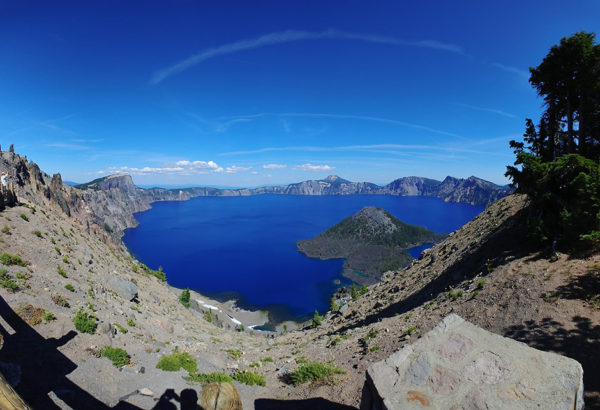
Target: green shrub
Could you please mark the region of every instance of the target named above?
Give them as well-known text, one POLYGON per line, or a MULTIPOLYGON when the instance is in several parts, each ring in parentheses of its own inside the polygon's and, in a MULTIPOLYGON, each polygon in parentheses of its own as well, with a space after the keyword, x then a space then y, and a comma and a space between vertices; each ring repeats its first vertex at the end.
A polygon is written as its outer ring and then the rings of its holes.
POLYGON ((113 323, 114 326, 118 328, 121 333, 125 334, 129 331, 128 330, 118 323, 114 322, 116 323, 113 323))
POLYGON ((53 295, 52 298, 53 302, 59 306, 67 308, 71 307, 70 306, 67 300, 63 297, 59 295, 53 295))
POLYGON ((29 221, 28 217, 23 213, 21 213, 20 216, 20 218, 27 222, 29 221))
POLYGON ((415 326, 412 326, 410 327, 405 332, 406 335, 410 335, 419 329, 415 326))
POLYGON ((56 245, 54 248, 56 252, 60 255, 62 254, 61 250, 56 245))
POLYGON ((336 311, 338 311, 341 307, 341 306, 336 304, 335 301, 335 296, 332 296, 330 300, 330 303, 329 310, 333 312, 336 311))
POLYGON ((69 290, 70 292, 74 292, 75 290, 74 286, 71 284, 66 284, 65 287, 65 289, 69 290))
POLYGON ((0 270, 0 286, 1 286, 12 292, 18 291, 19 287, 19 286, 17 282, 9 275, 7 270, 3 268, 1 269, 0 270))
POLYGON ((291 373, 290 377, 293 384, 298 385, 307 382, 333 384, 335 383, 335 374, 344 374, 344 371, 328 363, 311 362, 306 364, 305 364, 298 369, 291 373))
POLYGON ((463 290, 456 291, 453 289, 452 289, 448 292, 448 296, 454 301, 455 301, 463 295, 463 290))
POLYGON ((11 234, 10 229, 9 227, 5 225, 1 230, 2 233, 9 235, 11 234))
POLYGON ((128 326, 133 327, 135 327, 136 324, 135 323, 131 318, 128 318, 127 321, 128 326))
POLYGON ((185 352, 181 353, 176 350, 170 355, 163 355, 155 367, 164 371, 177 371, 182 368, 192 374, 196 373, 197 369, 197 365, 196 361, 189 353, 185 352))
POLYGON ((264 358, 260 361, 265 362, 269 362, 273 363, 274 362, 272 358, 270 357, 266 357, 264 358))
POLYGON ((365 354, 368 354, 381 349, 382 348, 378 345, 375 345, 365 350, 365 354))
POLYGON ((209 308, 208 310, 203 313, 203 317, 207 322, 212 323, 213 319, 212 314, 212 309, 209 308))
POLYGON ((233 359, 239 359, 242 355, 243 353, 239 350, 235 349, 229 349, 225 351, 230 355, 230 357, 233 359))
POLYGON ((234 374, 233 379, 239 382, 250 386, 254 385, 265 386, 266 384, 264 375, 251 371, 245 370, 243 371, 239 371, 234 374))
POLYGON ((62 269, 60 265, 57 268, 58 275, 59 273, 62 277, 66 278, 68 277, 66 272, 62 269))
POLYGON ((483 287, 486 281, 484 280, 486 279, 480 279, 477 284, 477 285, 476 289, 479 290, 483 289, 483 287))
POLYGON ((223 383, 230 383, 234 380, 230 376, 224 373, 218 372, 211 373, 193 373, 183 378, 187 381, 191 382, 195 382, 205 384, 216 382, 223 383))
POLYGON ((361 287, 360 292, 359 290, 360 295, 362 295, 366 294, 368 290, 365 284, 364 283, 361 287))
POLYGON ((181 304, 187 308, 191 307, 190 306, 190 290, 188 289, 186 289, 182 291, 179 297, 179 300, 181 304))
POLYGON ((105 346, 101 351, 101 355, 111 360, 114 366, 118 368, 122 367, 130 363, 130 357, 127 352, 123 349, 119 348, 114 348, 110 346, 105 346))
POLYGON ((79 332, 84 333, 94 334, 97 326, 97 320, 94 316, 87 313, 81 310, 80 310, 73 319, 73 324, 74 322, 75 327, 79 332))
POLYGON ((22 259, 20 256, 6 253, 2 253, 1 255, 0 253, 0 262, 5 265, 11 265, 26 266, 26 263, 22 259))
POLYGON ((42 236, 42 235, 41 231, 37 230, 33 232, 35 233, 34 234, 39 238, 43 237, 42 236))
POLYGON ((358 292, 355 284, 353 282, 351 289, 351 296, 353 300, 355 300, 359 298, 359 292, 358 292))
POLYGON ((64 262, 62 263, 68 264, 69 262, 69 261, 67 257, 68 256, 64 256, 62 260, 64 262))
POLYGON ((158 270, 153 270, 141 263, 140 262, 140 266, 145 273, 145 274, 157 277, 159 279, 162 281, 166 281, 166 276, 165 272, 162 271, 162 266, 159 266, 158 270))
POLYGON ((315 328, 322 324, 322 320, 325 318, 319 314, 317 310, 315 310, 312 321, 311 326, 313 328, 315 328))
POLYGON ((56 320, 56 318, 51 312, 47 311, 46 311, 43 316, 43 318, 46 322, 50 322, 51 321, 56 320))

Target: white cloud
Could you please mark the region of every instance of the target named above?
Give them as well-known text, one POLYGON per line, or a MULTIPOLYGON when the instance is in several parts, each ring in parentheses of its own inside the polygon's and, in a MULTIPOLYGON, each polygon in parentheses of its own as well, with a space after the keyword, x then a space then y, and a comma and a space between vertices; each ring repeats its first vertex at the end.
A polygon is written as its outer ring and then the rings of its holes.
POLYGON ((250 120, 265 117, 296 117, 319 118, 350 120, 367 121, 382 123, 401 126, 425 131, 437 134, 454 137, 460 139, 467 139, 464 137, 451 132, 430 127, 425 125, 410 123, 394 119, 378 117, 358 115, 344 114, 318 113, 296 112, 276 113, 267 112, 253 114, 223 117, 219 119, 230 122, 243 119, 250 120))
POLYGON ((261 167, 264 169, 282 169, 287 167, 287 165, 283 164, 266 164, 261 167))
POLYGON ((266 46, 305 40, 328 39, 337 39, 356 40, 398 46, 409 46, 441 50, 464 55, 464 50, 459 46, 434 40, 409 41, 391 37, 372 34, 353 33, 332 29, 319 32, 314 32, 291 30, 269 33, 258 37, 242 40, 203 50, 166 68, 156 71, 150 80, 150 84, 155 85, 173 75, 186 70, 209 59, 246 50, 256 49, 266 46))
POLYGON ((227 167, 225 170, 226 173, 233 173, 244 172, 249 170, 253 167, 240 167, 233 165, 234 166, 227 167))
POLYGON ((527 71, 513 66, 510 66, 498 63, 492 63, 492 66, 513 74, 515 74, 523 78, 528 79, 529 79, 530 75, 531 74, 527 71))
POLYGON ((223 167, 221 167, 213 161, 197 161, 181 160, 171 164, 166 164, 161 167, 140 167, 142 168, 125 166, 117 167, 110 167, 97 173, 102 174, 127 173, 134 175, 167 174, 178 175, 205 174, 211 172, 219 173, 225 171, 223 167))
POLYGON ((330 171, 335 169, 335 167, 332 167, 328 165, 315 165, 308 163, 306 164, 299 165, 293 168, 294 170, 309 171, 330 171))
POLYGON ((498 109, 485 107, 475 106, 467 104, 458 104, 458 105, 475 110, 488 112, 503 116, 510 118, 516 118, 516 116, 512 114, 498 109))
POLYGON ((183 161, 178 161, 174 164, 177 166, 187 167, 191 168, 200 169, 210 169, 215 170, 219 168, 219 167, 215 162, 211 161, 205 162, 207 161, 195 161, 181 160, 183 161))

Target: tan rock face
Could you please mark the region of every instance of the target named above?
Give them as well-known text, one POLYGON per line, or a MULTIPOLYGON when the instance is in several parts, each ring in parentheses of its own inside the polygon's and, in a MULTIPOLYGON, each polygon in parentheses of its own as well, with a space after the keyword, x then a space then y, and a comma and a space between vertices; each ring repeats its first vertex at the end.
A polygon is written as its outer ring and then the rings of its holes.
POLYGON ((200 404, 201 408, 207 410, 242 410, 242 404, 239 393, 231 383, 211 383, 203 387, 200 404))
POLYGON ((462 336, 458 334, 453 334, 448 340, 448 341, 438 347, 437 352, 439 355, 455 363, 459 362, 473 349, 474 343, 469 338, 462 336))

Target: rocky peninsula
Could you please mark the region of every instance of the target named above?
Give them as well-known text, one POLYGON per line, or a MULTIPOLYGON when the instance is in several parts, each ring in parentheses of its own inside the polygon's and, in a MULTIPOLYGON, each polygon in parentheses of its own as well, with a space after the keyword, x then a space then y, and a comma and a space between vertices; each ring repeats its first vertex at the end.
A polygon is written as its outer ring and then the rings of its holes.
POLYGON ((298 249, 309 257, 325 260, 344 258, 344 276, 360 284, 372 284, 377 282, 385 271, 400 269, 409 264, 413 258, 408 254, 407 249, 427 243, 434 244, 443 239, 445 235, 435 233, 423 227, 406 224, 383 209, 375 207, 365 207, 353 215, 347 218, 313 238, 297 242, 298 249))

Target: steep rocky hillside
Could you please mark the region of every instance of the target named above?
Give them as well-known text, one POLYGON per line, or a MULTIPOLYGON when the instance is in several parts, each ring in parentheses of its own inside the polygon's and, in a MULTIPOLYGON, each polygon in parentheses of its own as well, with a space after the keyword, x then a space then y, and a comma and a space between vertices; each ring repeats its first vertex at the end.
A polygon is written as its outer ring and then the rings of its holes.
POLYGON ((393 269, 398 269, 407 265, 412 259, 406 249, 426 243, 436 243, 444 237, 422 227, 406 224, 384 210, 374 207, 365 207, 353 215, 347 218, 313 238, 297 242, 298 249, 310 257, 324 260, 338 258, 344 258, 344 275, 358 283, 372 284, 379 280, 383 272, 393 269))

